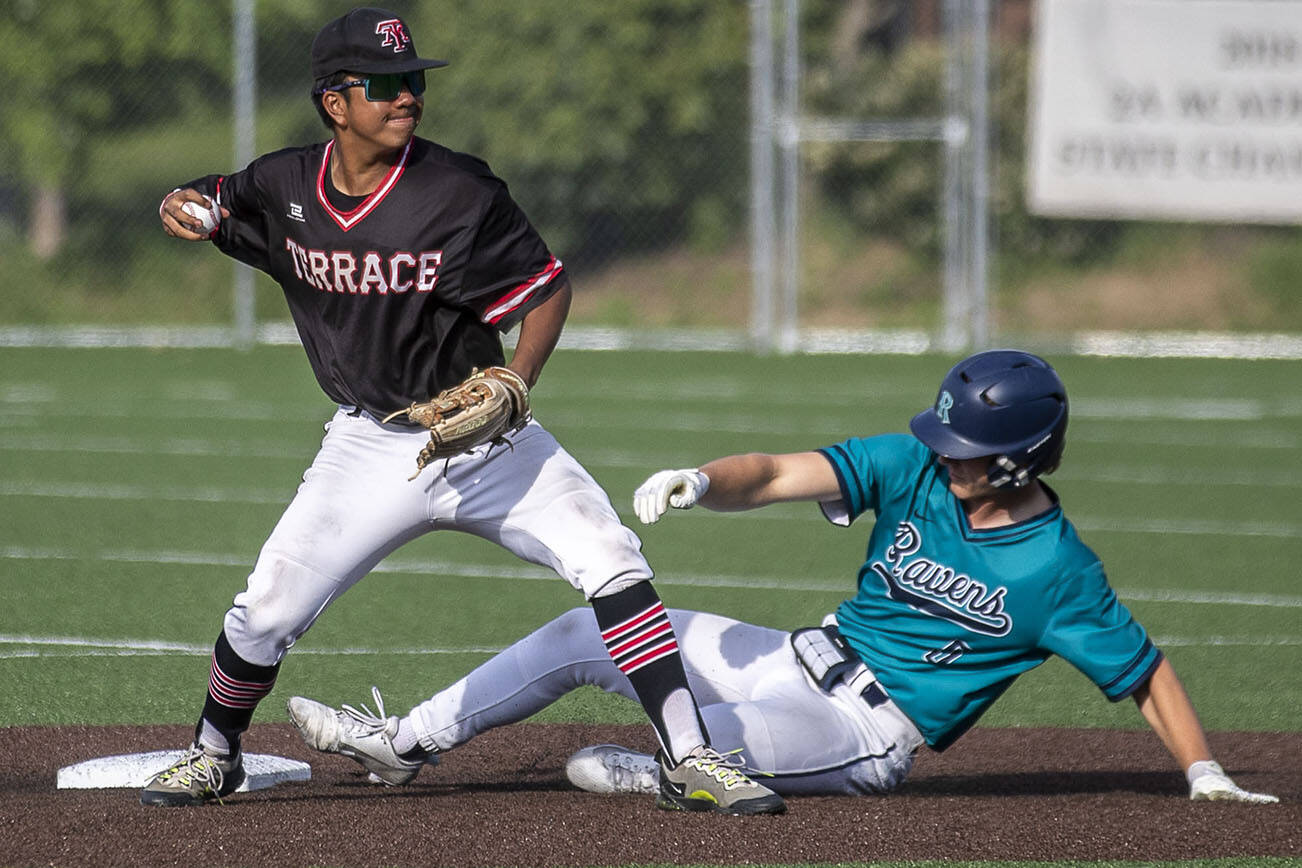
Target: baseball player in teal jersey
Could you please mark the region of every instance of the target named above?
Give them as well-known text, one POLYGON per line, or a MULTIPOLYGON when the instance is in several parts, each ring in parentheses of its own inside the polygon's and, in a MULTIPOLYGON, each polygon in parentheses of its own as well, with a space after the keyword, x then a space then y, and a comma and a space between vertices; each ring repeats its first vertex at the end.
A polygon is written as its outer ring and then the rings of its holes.
MULTIPOLYGON (((689 681, 717 746, 734 750, 744 768, 773 774, 765 782, 780 795, 889 792, 905 779, 922 744, 943 751, 960 738, 1019 675, 1057 654, 1082 671, 1112 702, 1131 697, 1187 775, 1191 798, 1273 803, 1275 797, 1242 790, 1213 759, 1195 710, 1170 663, 1110 588, 1099 558, 1078 538, 1056 495, 1039 477, 1055 470, 1062 456, 1068 417, 1067 391, 1051 365, 1034 355, 996 349, 964 359, 946 375, 933 406, 914 416, 908 434, 853 438, 812 452, 732 455, 695 468, 654 473, 633 495, 640 520, 652 524, 670 509, 745 510, 783 501, 814 501, 828 520, 844 527, 868 511, 876 516, 855 593, 819 626, 787 633, 706 613, 670 610, 689 681)), ((631 697, 633 692, 596 639, 590 612, 575 610, 549 623, 422 703, 404 717, 431 750, 449 750, 486 729, 526 718, 567 691, 587 683, 631 697)), ((290 715, 311 746, 359 759, 383 754, 384 717, 294 697, 290 715)), ((566 772, 577 786, 595 792, 657 792, 659 764, 655 759, 613 744, 584 748, 571 757, 566 772)))
POLYGON ((1130 695, 1153 674, 1163 657, 1108 585, 1100 560, 1080 540, 1054 497, 1038 514, 1012 524, 976 528, 949 489, 950 472, 921 441, 905 435, 851 439, 819 452, 831 462, 842 497, 824 504, 823 511, 834 523, 847 524, 865 511, 874 510, 878 516, 859 575, 859 593, 839 606, 836 615, 841 635, 918 727, 931 747, 942 750, 964 733, 1019 675, 1056 653, 1085 673, 1113 701, 1130 695))

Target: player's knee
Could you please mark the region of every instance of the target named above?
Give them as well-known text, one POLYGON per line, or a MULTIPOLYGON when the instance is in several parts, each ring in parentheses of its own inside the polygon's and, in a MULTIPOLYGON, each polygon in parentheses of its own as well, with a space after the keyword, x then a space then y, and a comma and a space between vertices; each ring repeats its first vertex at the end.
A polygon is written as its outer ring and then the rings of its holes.
POLYGON ((269 666, 279 663, 290 643, 276 637, 257 619, 250 619, 248 611, 237 607, 227 613, 223 626, 224 632, 232 649, 241 659, 256 665, 269 666))
POLYGON ((269 606, 255 605, 236 605, 229 610, 224 621, 224 628, 232 648, 245 659, 259 665, 273 665, 281 660, 287 650, 306 630, 311 621, 305 624, 297 613, 269 606))

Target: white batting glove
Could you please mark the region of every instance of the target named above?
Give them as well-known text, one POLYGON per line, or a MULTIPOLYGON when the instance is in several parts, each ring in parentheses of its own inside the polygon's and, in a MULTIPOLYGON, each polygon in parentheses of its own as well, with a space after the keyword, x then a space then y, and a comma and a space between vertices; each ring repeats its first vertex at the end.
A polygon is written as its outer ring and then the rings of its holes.
POLYGON ((1248 792, 1237 786, 1216 761, 1200 761, 1192 764, 1185 773, 1190 785, 1190 800, 1223 800, 1262 804, 1279 802, 1278 798, 1272 795, 1248 792))
POLYGON ((709 488, 709 478, 695 468, 675 470, 662 470, 649 477, 634 493, 634 510, 640 520, 645 524, 655 523, 669 508, 687 509, 696 504, 709 488))

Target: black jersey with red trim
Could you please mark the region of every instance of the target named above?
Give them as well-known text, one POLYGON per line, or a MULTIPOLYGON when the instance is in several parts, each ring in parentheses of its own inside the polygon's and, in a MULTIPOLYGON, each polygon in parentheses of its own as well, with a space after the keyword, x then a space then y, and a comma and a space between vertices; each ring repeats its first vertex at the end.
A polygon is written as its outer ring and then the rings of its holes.
POLYGON ((564 284, 562 268, 499 179, 482 160, 415 137, 377 189, 364 199, 328 195, 328 165, 333 142, 282 150, 258 158, 240 173, 198 179, 186 184, 215 199, 230 212, 212 239, 223 252, 269 274, 280 284, 317 380, 331 400, 382 415, 429 397, 467 377, 472 368, 504 363, 501 335, 564 284))

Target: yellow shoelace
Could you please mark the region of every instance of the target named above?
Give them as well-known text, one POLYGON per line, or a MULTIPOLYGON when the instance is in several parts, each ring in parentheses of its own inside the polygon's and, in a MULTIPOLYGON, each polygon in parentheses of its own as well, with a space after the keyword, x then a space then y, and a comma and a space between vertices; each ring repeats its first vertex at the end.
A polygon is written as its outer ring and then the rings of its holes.
POLYGON ((690 766, 713 778, 721 784, 726 791, 740 786, 755 785, 740 769, 742 762, 740 756, 730 762, 728 757, 740 753, 740 749, 723 754, 707 747, 699 756, 689 757, 686 761, 690 766))

